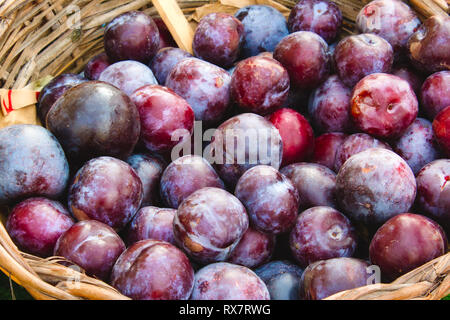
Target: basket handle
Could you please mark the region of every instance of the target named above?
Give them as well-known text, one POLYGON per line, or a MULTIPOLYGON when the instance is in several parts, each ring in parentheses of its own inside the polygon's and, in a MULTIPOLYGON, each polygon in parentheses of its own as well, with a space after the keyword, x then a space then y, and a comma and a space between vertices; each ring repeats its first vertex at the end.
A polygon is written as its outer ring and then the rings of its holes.
POLYGON ((176 0, 152 0, 153 4, 156 9, 164 22, 167 26, 174 39, 180 48, 192 54, 193 52, 192 47, 192 43, 194 36, 194 31, 183 13, 176 0))

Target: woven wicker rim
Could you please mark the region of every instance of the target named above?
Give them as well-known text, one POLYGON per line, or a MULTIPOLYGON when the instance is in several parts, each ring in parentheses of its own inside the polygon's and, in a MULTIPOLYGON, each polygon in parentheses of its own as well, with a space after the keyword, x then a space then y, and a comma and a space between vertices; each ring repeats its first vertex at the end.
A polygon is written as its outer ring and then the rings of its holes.
MULTIPOLYGON (((0 86, 4 88, 22 88, 29 83, 48 75, 55 76, 64 72, 80 72, 91 57, 103 50, 102 44, 103 25, 119 14, 131 10, 141 10, 152 16, 159 14, 149 0, 122 1, 118 0, 40 0, 36 1, 22 0, 2 0, 0 4, 0 86), (81 28, 69 27, 68 8, 80 8, 81 28)), ((111 286, 99 280, 87 276, 83 273, 59 264, 64 258, 56 257, 44 259, 20 252, 12 241, 3 225, 0 222, 0 267, 3 272, 25 288, 35 299, 60 300, 90 299, 123 300, 128 299, 111 286)), ((389 284, 376 284, 341 292, 327 298, 328 300, 391 299, 439 299, 450 294, 450 253, 440 257, 410 272, 389 284)), ((410 0, 410 4, 414 7, 422 19, 436 14, 447 15, 448 5, 446 0, 410 0)), ((344 26, 350 32, 357 13, 369 1, 345 0, 336 0, 342 11, 345 19, 344 26)), ((200 6, 218 1, 192 1, 177 1, 187 16, 200 6)), ((275 1, 289 8, 295 5, 296 1, 275 1)))

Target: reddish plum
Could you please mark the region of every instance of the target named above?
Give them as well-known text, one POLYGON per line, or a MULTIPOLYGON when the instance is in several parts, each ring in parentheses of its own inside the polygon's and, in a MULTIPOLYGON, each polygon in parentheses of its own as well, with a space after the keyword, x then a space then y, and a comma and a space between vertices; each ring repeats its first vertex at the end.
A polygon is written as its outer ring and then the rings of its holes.
POLYGON ((416 96, 408 82, 394 75, 381 73, 376 73, 365 77, 354 87, 351 103, 351 114, 353 122, 358 129, 377 138, 392 139, 400 137, 413 122, 416 118, 418 113, 418 102, 416 96))
POLYGON ((62 147, 51 133, 43 127, 35 125, 18 124, 6 127, 0 130, 0 203, 3 204, 13 203, 20 200, 34 196, 42 196, 56 199, 63 194, 67 185, 69 178, 69 166, 62 147))
POLYGON ((421 24, 421 22, 414 11, 404 2, 396 0, 376 0, 370 2, 361 9, 356 18, 356 24, 357 30, 361 33, 370 33, 378 35, 388 41, 391 45, 398 59, 407 52, 407 44, 408 40, 421 24))
POLYGON ((345 139, 341 145, 337 148, 335 156, 334 167, 334 171, 338 172, 344 163, 352 156, 367 149, 372 148, 384 148, 390 150, 392 150, 390 146, 386 143, 379 140, 367 134, 363 133, 357 133, 349 136, 345 139))
POLYGON ((424 80, 421 75, 411 68, 406 66, 400 66, 393 68, 391 71, 392 74, 401 78, 407 81, 411 86, 417 97, 420 95, 421 88, 424 81, 424 80))
POLYGON ((354 155, 345 162, 339 171, 336 181, 336 194, 341 209, 351 218, 358 222, 362 222, 371 226, 378 226, 397 214, 407 212, 413 204, 416 196, 416 182, 414 174, 406 162, 399 156, 393 152, 382 148, 371 148, 354 155))
POLYGON ((175 241, 173 233, 173 221, 176 213, 176 209, 166 208, 159 208, 151 206, 147 206, 141 208, 135 215, 125 231, 127 245, 129 246, 139 241, 150 239, 168 242, 175 245, 175 241))
POLYGON ((328 168, 318 164, 301 162, 288 165, 281 170, 281 173, 291 180, 293 184, 298 191, 300 197, 299 208, 302 210, 316 206, 323 206, 336 207, 335 191, 336 183, 336 174, 328 168))
POLYGON ((436 140, 438 143, 443 153, 449 157, 450 157, 450 105, 439 112, 433 121, 432 126, 436 140))
POLYGON ((191 54, 179 48, 165 47, 166 48, 160 49, 152 61, 150 67, 154 74, 159 84, 164 85, 167 77, 170 72, 175 66, 179 62, 185 58, 193 57, 191 54))
POLYGON ((409 56, 414 66, 423 72, 428 74, 444 70, 450 70, 450 52, 448 48, 448 44, 450 40, 450 18, 448 15, 444 16, 435 15, 428 18, 413 35, 409 38, 408 42, 409 56))
POLYGON ((300 296, 306 300, 320 300, 339 292, 364 286, 368 284, 370 274, 369 269, 369 263, 360 259, 344 257, 339 257, 315 262, 310 265, 304 270, 300 283, 300 296))
POLYGON ((434 139, 432 125, 427 119, 417 118, 400 138, 396 141, 393 144, 394 151, 402 157, 408 164, 411 168, 414 174, 417 174, 422 167, 436 159, 440 156, 438 147, 434 139))
POLYGON ((426 217, 417 214, 405 213, 391 218, 378 229, 370 244, 370 259, 372 263, 380 267, 382 275, 387 279, 391 281, 404 274, 446 253, 447 249, 447 240, 441 227, 434 221, 426 217))
POLYGON ((159 47, 160 49, 168 47, 177 47, 177 45, 170 32, 167 26, 164 22, 162 18, 158 17, 154 17, 153 20, 157 26, 158 28, 159 33, 160 43, 159 47))
POLYGON ((244 29, 243 43, 241 50, 241 56, 245 58, 257 55, 262 52, 273 52, 276 46, 281 40, 283 38, 289 34, 286 20, 282 13, 273 7, 265 5, 250 5, 240 9, 235 13, 235 17, 242 22, 244 29))
POLYGON ((288 97, 290 86, 290 82, 288 73, 284 67, 277 61, 271 58, 256 56, 244 60, 237 64, 236 68, 233 73, 230 87, 232 100, 244 111, 256 113, 262 115, 270 113, 283 106, 288 97))
POLYGON ((331 133, 326 133, 320 136, 315 139, 315 143, 314 150, 312 158, 312 162, 325 166, 332 170, 334 170, 336 155, 337 151, 344 141, 348 136, 345 133, 333 132, 331 133))
POLYGON ((69 89, 77 85, 86 81, 82 76, 75 74, 62 74, 52 79, 41 91, 39 95, 37 106, 37 113, 42 123, 45 125, 46 119, 48 112, 55 102, 60 97, 69 89))
POLYGON ((293 7, 288 18, 288 27, 290 32, 305 31, 310 31, 316 33, 322 37, 326 42, 331 43, 337 36, 342 24, 342 14, 340 9, 334 2, 326 0, 301 0, 293 7))
POLYGON ((68 90, 54 105, 48 113, 46 127, 54 134, 61 144, 68 158, 71 163, 82 164, 89 159, 101 156, 110 156, 125 159, 131 154, 139 138, 140 128, 139 114, 137 108, 127 95, 112 85, 97 81, 89 81, 76 86, 68 90))
POLYGON ((302 212, 298 217, 295 225, 290 234, 290 247, 294 257, 301 267, 305 268, 310 264, 317 261, 341 257, 350 257, 355 253, 357 242, 355 231, 348 218, 338 211, 330 207, 322 206, 316 206, 302 212))
POLYGON ((260 165, 247 170, 240 178, 237 183, 235 190, 236 197, 243 203, 247 210, 251 223, 255 228, 267 233, 278 234, 289 231, 293 226, 298 213, 299 201, 299 195, 296 189, 289 179, 272 166, 260 165))
POLYGON ((105 52, 102 52, 89 60, 84 69, 84 75, 87 79, 92 80, 98 80, 100 75, 103 71, 104 70, 111 65, 111 62, 110 62, 108 57, 105 52))
POLYGON ((159 31, 157 26, 151 17, 140 11, 128 11, 116 17, 110 22, 106 26, 104 34, 104 48, 110 60, 114 62, 124 60, 135 60, 144 63, 149 63, 159 49, 160 43, 160 38, 159 31))
POLYGON ((340 78, 347 86, 352 87, 356 85, 361 79, 370 74, 377 73, 383 73, 390 72, 393 64, 393 50, 390 44, 384 39, 374 34, 367 34, 350 35, 341 40, 337 45, 334 52, 334 60, 336 72, 340 78))
POLYGON ((143 198, 141 206, 145 206, 154 205, 160 203, 159 190, 160 181, 162 174, 164 170, 167 165, 165 161, 160 157, 155 155, 148 154, 144 154, 140 153, 131 155, 126 161, 136 172, 140 179, 142 183, 143 187, 143 198))
POLYGON ((417 202, 422 212, 439 222, 446 230, 448 235, 450 236, 450 159, 439 159, 428 164, 421 169, 417 175, 417 187, 418 189, 417 202))
POLYGON ((421 106, 431 121, 441 110, 450 105, 450 71, 442 71, 433 74, 428 77, 423 84, 420 91, 421 102, 421 106))
POLYGON ((142 240, 129 247, 118 259, 113 268, 111 276, 111 284, 123 294, 135 300, 187 300, 192 292, 194 281, 194 271, 186 255, 180 250, 171 244, 163 241, 149 240, 142 240))
POLYGON ((192 293, 191 300, 270 300, 270 295, 264 282, 251 270, 246 267, 224 262, 210 264, 200 269, 195 275, 195 279, 194 288, 192 293))
POLYGON ((272 261, 254 270, 254 272, 265 282, 270 294, 271 300, 299 300, 299 289, 300 281, 303 271, 300 267, 287 261, 272 261))
POLYGON ((6 222, 6 229, 14 242, 22 251, 45 258, 51 256, 58 238, 74 224, 74 221, 67 210, 59 202, 40 197, 30 198, 16 205, 12 210, 6 222))
POLYGON ((222 189, 218 188, 207 187, 196 191, 186 198, 181 204, 174 219, 173 228, 176 241, 185 252, 194 260, 201 263, 208 263, 220 261, 225 261, 229 256, 248 228, 249 222, 245 208, 239 200, 231 194, 222 189))
POLYGON ((212 64, 196 58, 185 58, 175 65, 167 77, 165 85, 187 100, 194 111, 196 120, 203 121, 207 124, 213 124, 222 120, 230 104, 230 89, 231 76, 223 69, 212 64))
POLYGON ((88 161, 77 173, 69 189, 68 205, 71 212, 78 220, 88 220, 92 219, 97 220, 106 224, 117 230, 121 229, 131 220, 141 204, 143 196, 143 190, 142 183, 139 177, 132 167, 125 162, 115 158, 109 157, 100 157, 88 161))
POLYGON ((108 226, 98 221, 92 220, 87 221, 82 221, 78 222, 60 236, 56 244, 54 251, 54 255, 63 257, 85 270, 88 275, 97 277, 105 281, 109 280, 110 273, 116 261, 125 249, 125 244, 116 232, 108 226))
POLYGON ((267 117, 267 118, 279 131, 283 145, 282 166, 297 162, 309 160, 314 148, 314 133, 311 126, 305 117, 293 109, 287 108, 283 108, 276 111, 267 117))
POLYGON ((129 96, 138 89, 146 85, 153 85, 158 83, 151 69, 144 64, 137 61, 127 60, 123 61, 117 62, 107 67, 100 75, 98 80, 112 84, 129 96))
POLYGON ((276 239, 274 235, 264 233, 252 228, 248 228, 239 242, 232 252, 228 260, 227 261, 231 263, 245 266, 252 269, 270 260, 273 254, 276 239))
POLYGON ((244 28, 243 24, 235 17, 226 13, 220 12, 208 14, 201 19, 195 31, 192 45, 195 56, 214 64, 224 68, 228 68, 232 66, 234 62, 238 59, 243 38, 244 28))
POLYGON ((194 121, 194 112, 188 102, 170 89, 159 85, 146 85, 136 90, 130 97, 136 106, 140 116, 141 130, 140 139, 149 151, 163 153, 169 151, 176 145, 182 142, 193 133, 194 121))
POLYGON ((232 117, 220 125, 215 132, 211 143, 205 152, 214 164, 220 177, 233 189, 242 174, 250 168, 260 164, 273 166, 275 169, 279 169, 282 159, 283 145, 280 134, 274 125, 263 117, 252 113, 245 113, 232 117))
POLYGON ((161 178, 160 189, 162 198, 165 204, 172 208, 178 208, 182 201, 194 192, 205 187, 214 187, 224 189, 224 184, 212 166, 202 157, 195 155, 186 155, 175 160, 165 169, 161 178))
POLYGON ((329 72, 329 60, 327 43, 318 34, 308 31, 299 31, 291 34, 282 39, 274 50, 274 58, 280 62, 287 70, 289 74, 292 86, 304 89, 313 89, 326 79, 329 72))
POLYGON ((309 99, 308 110, 317 131, 325 133, 326 132, 347 132, 351 131, 352 127, 350 112, 351 89, 344 84, 337 75, 331 75, 328 79, 317 88, 315 90, 311 95, 309 99))

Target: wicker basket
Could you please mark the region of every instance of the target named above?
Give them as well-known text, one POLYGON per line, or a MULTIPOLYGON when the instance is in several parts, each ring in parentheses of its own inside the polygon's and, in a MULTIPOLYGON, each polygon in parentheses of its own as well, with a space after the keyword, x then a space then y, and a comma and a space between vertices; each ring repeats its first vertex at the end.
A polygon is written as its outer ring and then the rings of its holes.
MULTIPOLYGON (((80 72, 91 57, 103 50, 102 38, 104 25, 117 15, 130 10, 141 10, 152 16, 159 14, 150 0, 22 0, 0 0, 0 87, 11 89, 19 89, 37 80, 49 75, 55 76, 64 72, 80 72), (71 21, 76 15, 81 18, 79 26, 71 21)), ((61 265, 61 258, 55 257, 43 259, 20 252, 9 237, 2 223, 0 223, 0 267, 3 272, 17 283, 25 288, 36 299, 92 299, 129 299, 110 286, 81 272, 61 265)), ((375 284, 335 294, 327 299, 390 299, 439 299, 450 294, 450 252, 388 284, 375 284)), ((410 3, 423 19, 435 14, 448 15, 448 0, 411 0, 410 3)), ((352 32, 354 20, 361 7, 370 1, 340 0, 335 2, 339 4, 344 16, 344 32, 352 32)), ((219 1, 177 1, 185 15, 190 15, 200 6, 219 1)), ((296 1, 271 1, 274 5, 282 5, 290 9, 295 5, 296 1)), ((28 122, 36 121, 34 106, 18 111, 31 113, 34 118, 28 122)), ((269 1, 258 1, 265 4, 269 1)), ((245 4, 250 1, 240 1, 245 4)))

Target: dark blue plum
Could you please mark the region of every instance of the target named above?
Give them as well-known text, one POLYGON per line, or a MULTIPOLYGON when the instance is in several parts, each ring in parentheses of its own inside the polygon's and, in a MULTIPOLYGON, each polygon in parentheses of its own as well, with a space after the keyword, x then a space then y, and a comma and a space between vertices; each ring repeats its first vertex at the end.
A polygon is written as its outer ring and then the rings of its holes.
POLYGON ((241 56, 244 58, 257 55, 262 52, 273 52, 280 40, 289 34, 286 20, 282 13, 272 7, 264 5, 252 5, 243 8, 236 12, 235 17, 243 23, 244 27, 244 41, 241 50, 241 56))
POLYGON ((254 272, 265 282, 270 294, 271 300, 299 300, 300 298, 299 293, 300 281, 303 271, 300 267, 288 261, 272 261, 254 270, 254 272))
POLYGON ((68 182, 69 176, 69 166, 63 150, 61 146, 53 135, 47 130, 41 126, 21 124, 7 127, 0 130, 0 203, 10 203, 34 196, 42 196, 55 199, 62 195, 68 182))

